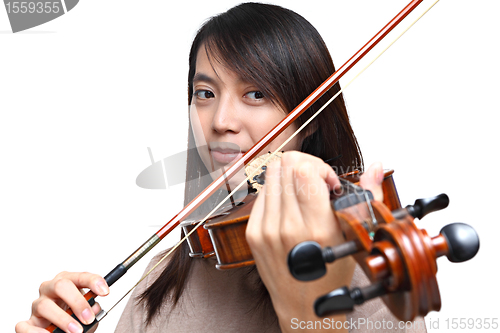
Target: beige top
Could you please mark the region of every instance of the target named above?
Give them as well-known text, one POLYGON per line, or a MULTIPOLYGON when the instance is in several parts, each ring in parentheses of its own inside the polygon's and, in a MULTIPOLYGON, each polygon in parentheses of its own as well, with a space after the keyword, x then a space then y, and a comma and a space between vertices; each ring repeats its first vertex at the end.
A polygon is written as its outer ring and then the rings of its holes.
MULTIPOLYGON (((263 307, 258 307, 258 296, 259 278, 257 273, 246 268, 221 271, 215 268, 214 260, 196 260, 192 267, 191 274, 178 305, 170 310, 167 303, 162 307, 160 315, 156 316, 152 324, 145 326, 145 308, 142 303, 137 304, 136 297, 149 287, 166 265, 166 260, 159 265, 135 290, 128 303, 121 317, 117 327, 115 333, 212 332, 242 332, 269 333, 280 332, 278 321, 274 313, 265 312, 263 307)), ((347 316, 346 327, 352 332, 426 332, 424 320, 419 319, 412 323, 400 323, 387 309, 380 299, 374 299, 356 308, 354 312, 347 316), (417 327, 417 329, 405 329, 410 326, 417 327)), ((360 268, 356 267, 352 282, 352 286, 364 286, 368 284, 368 280, 360 268)), ((294 319, 290 323, 291 327, 299 330, 315 324, 294 319)), ((315 323, 327 331, 332 330, 332 323, 328 319, 315 323)), ((161 258, 158 254, 153 259, 146 270, 147 271, 161 258)))

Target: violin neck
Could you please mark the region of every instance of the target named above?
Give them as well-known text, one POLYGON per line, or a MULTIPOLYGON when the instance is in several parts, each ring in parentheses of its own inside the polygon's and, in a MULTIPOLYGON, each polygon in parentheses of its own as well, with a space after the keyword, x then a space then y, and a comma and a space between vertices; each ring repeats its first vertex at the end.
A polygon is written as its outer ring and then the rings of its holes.
POLYGON ((339 211, 346 208, 359 204, 359 203, 368 202, 374 199, 373 195, 370 191, 366 190, 355 184, 351 182, 341 178, 339 178, 340 182, 340 186, 334 189, 330 193, 330 197, 332 205, 335 211, 339 211))

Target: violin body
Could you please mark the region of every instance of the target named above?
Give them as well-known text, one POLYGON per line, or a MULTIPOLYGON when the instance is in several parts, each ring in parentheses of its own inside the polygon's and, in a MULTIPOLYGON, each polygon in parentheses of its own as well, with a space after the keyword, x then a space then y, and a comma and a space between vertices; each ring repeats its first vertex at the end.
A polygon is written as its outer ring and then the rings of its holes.
MULTIPOLYGON (((256 193, 249 193, 241 202, 221 208, 214 216, 206 220, 204 228, 199 228, 187 238, 190 249, 190 256, 194 258, 207 258, 215 255, 217 259, 216 267, 221 270, 242 267, 252 265, 255 263, 245 237, 246 227, 253 205, 258 194, 256 193)), ((392 169, 385 172, 383 184, 382 185, 384 196, 384 204, 392 210, 400 209, 401 205, 394 182, 392 169)), ((340 177, 354 184, 359 184, 359 179, 360 175, 359 170, 340 176, 340 177)), ((196 219, 180 223, 184 234, 188 234, 200 221, 196 219)))
MULTIPOLYGON (((424 316, 433 311, 440 311, 441 300, 436 277, 437 269, 436 258, 446 255, 450 261, 459 262, 468 260, 476 254, 479 248, 479 239, 473 228, 461 223, 452 224, 443 228, 438 236, 431 238, 425 230, 418 229, 414 220, 434 211, 445 208, 448 204, 448 197, 443 194, 434 198, 417 200, 413 206, 402 209, 393 178, 393 169, 385 172, 382 186, 384 197, 383 202, 375 201, 370 193, 358 187, 360 173, 356 172, 340 176, 344 194, 331 194, 332 205, 345 239, 344 244, 323 249, 316 242, 304 242, 296 246, 289 254, 288 263, 292 276, 305 282, 316 279, 327 273, 325 263, 350 255, 356 260, 372 283, 367 287, 350 289, 343 287, 318 298, 314 306, 317 316, 351 312, 355 306, 375 297, 381 297, 388 308, 401 321, 413 320, 416 316, 424 316)), ((200 228, 188 238, 192 257, 205 258, 216 255, 217 260, 216 267, 221 270, 249 266, 255 264, 252 254, 245 237, 246 227, 253 205, 258 194, 254 192, 249 194, 241 201, 218 211, 212 218, 206 220, 204 228, 200 228)), ((185 221, 181 225, 186 235, 199 221, 185 221)))

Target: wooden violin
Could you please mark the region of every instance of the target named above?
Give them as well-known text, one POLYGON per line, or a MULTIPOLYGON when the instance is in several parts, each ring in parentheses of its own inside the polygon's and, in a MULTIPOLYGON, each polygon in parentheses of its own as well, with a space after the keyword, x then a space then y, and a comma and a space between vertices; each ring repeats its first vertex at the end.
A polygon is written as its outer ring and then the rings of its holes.
MULTIPOLYGON (((245 234, 246 228, 258 191, 251 191, 243 200, 221 207, 213 216, 206 220, 203 228, 197 228, 196 232, 190 233, 198 224, 202 217, 196 218, 182 222, 181 224, 184 234, 189 235, 187 239, 190 250, 190 256, 194 258, 207 258, 216 256, 217 260, 216 267, 222 270, 243 267, 255 264, 251 251, 245 239, 245 234)), ((400 202, 392 175, 394 170, 385 171, 382 187, 384 195, 384 204, 394 210, 401 208, 400 202)), ((344 185, 346 181, 358 185, 360 175, 359 170, 339 176, 344 181, 344 185)))
MULTIPOLYGON (((474 229, 466 224, 458 223, 445 226, 438 236, 431 238, 425 230, 418 229, 414 222, 415 218, 421 218, 430 213, 447 207, 449 202, 447 195, 442 194, 433 198, 416 200, 415 204, 402 209, 393 178, 393 170, 385 171, 382 186, 384 198, 382 202, 374 201, 371 193, 358 187, 360 173, 356 171, 339 177, 342 191, 331 194, 331 203, 345 239, 343 244, 322 249, 317 242, 306 241, 296 246, 289 254, 288 263, 291 274, 300 281, 313 281, 326 273, 326 264, 351 254, 374 284, 361 288, 349 289, 345 286, 319 298, 314 305, 316 315, 321 316, 350 312, 355 306, 375 297, 381 297, 391 312, 400 320, 407 321, 419 316, 424 316, 431 311, 439 311, 441 303, 436 277, 437 269, 436 258, 446 255, 451 262, 461 262, 471 259, 479 251, 479 239, 474 229)), ((245 236, 246 227, 257 193, 252 191, 241 201, 225 207, 205 222, 204 228, 198 228, 188 239, 192 257, 205 258, 216 256, 218 269, 229 269, 249 266, 255 263, 245 236)), ((189 233, 200 221, 192 220, 181 223, 185 235, 189 233)))

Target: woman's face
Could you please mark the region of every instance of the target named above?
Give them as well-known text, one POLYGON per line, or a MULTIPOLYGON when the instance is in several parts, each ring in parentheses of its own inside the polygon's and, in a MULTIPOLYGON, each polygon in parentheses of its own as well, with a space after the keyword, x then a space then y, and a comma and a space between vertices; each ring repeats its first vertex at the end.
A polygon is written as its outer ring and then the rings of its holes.
MULTIPOLYGON (((209 62, 204 46, 198 52, 196 66, 196 70, 193 81, 193 96, 190 108, 190 118, 198 151, 203 163, 214 179, 222 174, 222 168, 226 170, 279 122, 286 116, 285 112, 274 104, 260 92, 260 88, 251 83, 244 81, 235 73, 222 66, 216 61, 209 62)), ((280 135, 264 149, 263 153, 276 150, 296 129, 293 123, 280 135)), ((243 169, 229 181, 231 190, 245 179, 243 169)), ((281 150, 296 150, 300 148, 298 139, 294 138, 281 150)))

